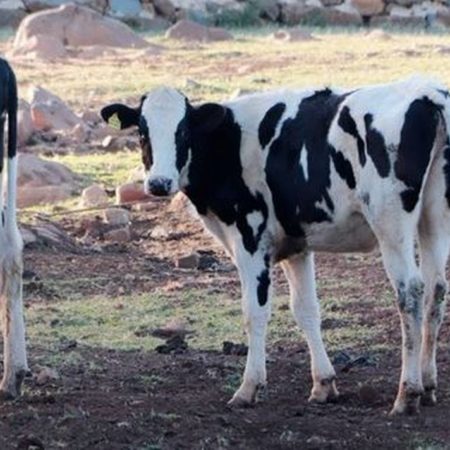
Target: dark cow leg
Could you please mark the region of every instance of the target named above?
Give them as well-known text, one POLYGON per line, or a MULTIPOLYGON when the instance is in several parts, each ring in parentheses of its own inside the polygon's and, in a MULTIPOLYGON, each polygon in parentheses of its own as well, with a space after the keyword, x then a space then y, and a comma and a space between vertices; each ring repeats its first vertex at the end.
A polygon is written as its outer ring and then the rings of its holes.
POLYGON ((231 406, 245 406, 255 402, 258 388, 266 386, 266 358, 265 343, 267 326, 270 315, 271 294, 270 265, 269 256, 258 250, 252 256, 243 246, 239 245, 234 258, 239 271, 242 289, 242 306, 249 347, 243 381, 241 385, 229 402, 231 406))
POLYGON ((322 403, 336 399, 339 396, 335 383, 336 374, 326 352, 321 333, 321 323, 319 302, 317 298, 314 268, 314 261, 312 252, 306 254, 292 257, 282 263, 284 271, 289 282, 290 290, 290 302, 291 310, 299 327, 304 331, 310 352, 311 358, 311 369, 313 382, 313 386, 309 400, 322 403))
POLYGON ((445 277, 445 269, 450 247, 450 235, 446 229, 450 219, 448 210, 443 204, 436 208, 434 215, 431 208, 425 209, 419 228, 421 266, 425 283, 425 311, 422 330, 423 334, 423 339, 421 353, 421 363, 424 391, 421 401, 422 404, 428 406, 436 404, 437 373, 436 360, 437 340, 440 328, 445 314, 447 285, 445 277))

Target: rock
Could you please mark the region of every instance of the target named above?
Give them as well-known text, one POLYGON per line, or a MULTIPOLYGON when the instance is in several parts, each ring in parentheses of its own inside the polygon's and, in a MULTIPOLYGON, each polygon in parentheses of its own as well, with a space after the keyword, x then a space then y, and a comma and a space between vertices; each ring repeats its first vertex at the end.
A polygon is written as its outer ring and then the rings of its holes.
POLYGON ((17 198, 17 203, 19 208, 25 208, 40 204, 55 204, 69 199, 73 195, 73 190, 68 186, 44 186, 42 187, 23 187, 18 189, 17 198))
POLYGON ((105 190, 98 184, 94 184, 84 189, 81 196, 81 200, 84 207, 100 206, 108 203, 108 197, 105 190))
POLYGON ((174 6, 170 0, 153 0, 153 4, 155 9, 157 13, 171 21, 175 20, 176 11, 174 6))
POLYGON ((219 41, 232 40, 233 36, 227 31, 221 28, 204 26, 189 20, 181 20, 166 31, 166 38, 188 41, 195 41, 204 42, 219 41))
POLYGON ((20 231, 23 241, 25 247, 26 247, 33 244, 37 242, 37 236, 29 229, 22 226, 20 227, 20 231))
POLYGON ((279 30, 275 32, 271 35, 272 39, 287 42, 294 42, 305 41, 318 40, 307 32, 300 29, 293 29, 291 30, 279 30))
POLYGON ((336 6, 340 5, 340 4, 344 3, 344 0, 321 0, 321 2, 325 7, 336 6))
POLYGON ((127 225, 126 227, 115 229, 109 231, 104 234, 104 238, 109 241, 117 242, 121 243, 130 241, 131 237, 131 234, 130 229, 127 225))
POLYGON ((53 248, 60 249, 62 248, 66 251, 77 251, 78 248, 73 238, 67 234, 60 224, 46 220, 39 219, 34 225, 29 225, 21 224, 21 231, 29 236, 34 235, 35 239, 31 243, 53 248))
POLYGON ((120 208, 109 208, 103 211, 103 218, 105 222, 111 225, 118 226, 128 225, 130 221, 130 215, 128 211, 124 209, 120 208))
POLYGON ((169 211, 174 212, 180 212, 185 210, 191 206, 191 203, 189 199, 184 193, 180 192, 178 192, 171 200, 169 206, 169 211))
POLYGON ((82 120, 82 121, 91 125, 95 125, 101 122, 101 118, 97 110, 86 110, 81 113, 80 119, 82 120))
POLYGON ((120 204, 124 203, 142 201, 148 201, 151 197, 144 192, 142 184, 136 183, 126 183, 121 185, 116 188, 116 204, 120 204))
POLYGON ((381 14, 385 10, 385 5, 383 0, 351 0, 352 4, 361 15, 362 16, 372 16, 381 14))
POLYGON ((382 397, 378 391, 375 388, 368 384, 363 384, 359 387, 358 392, 358 396, 360 400, 363 404, 367 406, 371 406, 379 403, 382 401, 382 397))
POLYGON ((26 18, 26 12, 24 8, 23 2, 20 0, 0 0, 0 27, 8 27, 17 28, 25 16, 26 18))
POLYGON ((56 370, 48 367, 43 367, 36 376, 36 384, 40 386, 42 386, 49 383, 50 382, 54 381, 59 380, 60 376, 56 370))
POLYGON ((13 50, 10 54, 13 58, 20 57, 24 57, 30 59, 45 59, 52 60, 66 57, 67 53, 66 49, 62 41, 50 35, 41 34, 32 36, 19 48, 13 50))
POLYGON ((200 256, 198 253, 194 252, 190 254, 185 256, 181 257, 176 260, 176 267, 182 269, 197 269, 199 265, 200 261, 200 256))
MULTIPOLYGON (((28 11, 33 13, 39 11, 51 8, 55 8, 68 3, 68 0, 25 0, 26 7, 28 11)), ((72 3, 94 9, 95 10, 103 14, 106 12, 108 5, 108 0, 72 0, 72 3)))
POLYGON ((281 18, 282 23, 289 25, 296 25, 304 23, 309 24, 313 23, 319 25, 359 25, 361 21, 360 15, 355 12, 347 11, 342 7, 345 5, 340 5, 336 7, 331 7, 327 8, 307 5, 302 3, 285 4, 282 9, 281 18))
POLYGON ((43 160, 35 155, 29 154, 19 154, 18 159, 18 175, 17 179, 18 191, 18 206, 21 208, 43 203, 53 203, 64 200, 70 197, 78 185, 78 177, 68 168, 62 164, 54 161, 43 160))
POLYGON ((260 17, 264 19, 267 19, 273 22, 277 22, 278 18, 280 14, 280 8, 278 3, 274 0, 260 0, 259 4, 258 5, 260 9, 260 17))
POLYGON ((53 130, 69 130, 82 123, 81 119, 56 95, 38 86, 35 86, 31 88, 29 95, 31 104, 31 115, 34 127, 38 130, 46 131, 53 130))
POLYGON ((18 125, 17 124, 18 136, 18 144, 20 148, 26 145, 33 134, 35 130, 32 119, 30 105, 24 100, 20 99, 19 101, 17 117, 18 125))
POLYGON ((150 47, 149 43, 135 33, 126 25, 111 18, 105 17, 95 11, 85 7, 73 4, 64 4, 58 8, 46 10, 31 14, 22 21, 17 32, 13 45, 12 56, 20 56, 26 54, 30 49, 39 45, 39 57, 54 57, 54 51, 58 52, 62 55, 67 46, 73 47, 99 45, 127 48, 143 48, 150 47), (49 47, 51 55, 46 55, 44 50, 49 47), (31 42, 35 38, 35 43, 31 42))

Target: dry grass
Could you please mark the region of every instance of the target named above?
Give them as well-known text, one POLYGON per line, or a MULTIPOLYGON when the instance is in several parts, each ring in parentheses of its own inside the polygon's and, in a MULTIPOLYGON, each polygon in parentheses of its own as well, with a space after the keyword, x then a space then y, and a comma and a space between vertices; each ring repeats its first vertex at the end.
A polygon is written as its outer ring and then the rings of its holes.
MULTIPOLYGON (((185 44, 168 41, 161 37, 152 37, 150 41, 164 46, 166 50, 157 55, 143 57, 139 51, 120 51, 114 56, 84 60, 68 60, 61 62, 13 61, 24 94, 27 87, 36 84, 44 86, 70 102, 76 109, 95 108, 108 101, 142 95, 146 91, 157 85, 163 84, 175 86, 187 93, 193 100, 215 100, 227 98, 235 89, 267 89, 278 86, 310 86, 331 85, 349 87, 370 83, 386 82, 418 72, 432 74, 450 85, 450 46, 447 35, 393 33, 391 39, 367 37, 364 30, 316 34, 319 40, 294 43, 279 43, 268 38, 269 30, 247 33, 241 32, 234 42, 207 44, 185 44), (193 79, 197 84, 188 83, 186 79, 193 79)), ((0 51, 7 49, 4 42, 0 47, 0 51)))

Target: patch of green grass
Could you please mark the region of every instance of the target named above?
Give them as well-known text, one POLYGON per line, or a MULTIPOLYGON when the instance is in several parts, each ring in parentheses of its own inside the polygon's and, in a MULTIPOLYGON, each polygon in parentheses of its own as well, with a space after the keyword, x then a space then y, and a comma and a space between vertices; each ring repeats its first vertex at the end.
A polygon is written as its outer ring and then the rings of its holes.
POLYGON ((82 184, 84 187, 95 182, 102 184, 109 188, 114 188, 118 185, 127 181, 133 169, 141 165, 141 155, 139 151, 124 151, 113 153, 104 151, 104 153, 84 154, 71 154, 60 156, 56 156, 52 159, 67 166, 76 173, 82 175, 82 184))

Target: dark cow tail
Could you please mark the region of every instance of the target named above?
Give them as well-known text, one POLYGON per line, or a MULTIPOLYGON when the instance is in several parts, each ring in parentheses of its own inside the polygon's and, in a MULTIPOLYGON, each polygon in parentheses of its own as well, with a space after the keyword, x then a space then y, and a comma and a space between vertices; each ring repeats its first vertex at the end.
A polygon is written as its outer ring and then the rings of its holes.
POLYGON ((13 71, 9 67, 8 86, 7 108, 8 114, 8 158, 12 158, 16 156, 17 142, 17 121, 18 99, 17 85, 16 78, 13 71))

